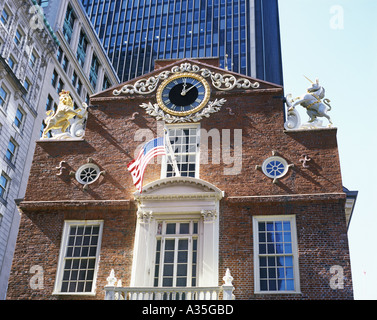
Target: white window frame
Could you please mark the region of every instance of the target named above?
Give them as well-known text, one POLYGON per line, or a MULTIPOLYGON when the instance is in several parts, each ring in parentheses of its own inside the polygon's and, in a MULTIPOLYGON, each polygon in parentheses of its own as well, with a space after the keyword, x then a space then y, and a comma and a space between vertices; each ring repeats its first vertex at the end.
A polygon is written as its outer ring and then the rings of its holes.
POLYGON ((284 158, 277 156, 273 156, 268 158, 263 162, 262 166, 262 170, 265 175, 270 178, 274 179, 278 179, 283 177, 287 174, 289 167, 289 166, 287 162, 284 158), (279 165, 276 166, 271 168, 272 165, 270 164, 272 161, 279 162, 279 165), (277 174, 272 174, 272 172, 279 173, 277 174), (283 170, 282 171, 282 172, 279 171, 283 170))
POLYGON ((18 150, 19 149, 19 145, 15 140, 15 139, 11 137, 8 143, 6 152, 5 157, 10 163, 15 164, 18 150), (11 142, 14 147, 14 151, 13 151, 9 149, 9 145, 11 142), (7 153, 9 152, 10 156, 10 158, 7 157, 7 153))
POLYGON ((8 62, 7 62, 10 68, 14 71, 16 64, 16 59, 12 56, 14 55, 10 55, 8 59, 8 62))
POLYGON ((179 240, 188 240, 188 247, 186 285, 185 287, 196 287, 198 283, 198 265, 199 261, 198 256, 200 250, 199 246, 200 222, 198 219, 190 219, 186 220, 157 220, 156 243, 156 247, 154 253, 154 272, 153 287, 183 287, 176 284, 179 277, 178 272, 178 257, 179 259, 178 248, 179 240), (163 282, 164 276, 165 259, 164 255, 166 251, 165 245, 167 240, 175 240, 174 257, 173 263, 166 263, 168 264, 172 264, 173 268, 173 273, 172 278, 173 282, 171 286, 165 286, 163 282), (189 223, 189 232, 181 234, 179 231, 180 225, 189 223), (167 224, 175 224, 175 233, 167 233, 167 224), (159 240, 160 242, 159 259, 157 256, 157 244, 159 240), (196 256, 195 263, 193 261, 194 251, 196 256), (194 224, 196 224, 196 233, 194 233, 194 224), (196 241, 196 251, 194 248, 194 241, 196 241), (195 273, 193 276, 193 264, 195 268, 195 273), (195 278, 195 284, 192 283, 193 278, 195 278), (156 285, 156 280, 158 281, 156 285))
POLYGON ((14 41, 17 46, 20 46, 22 43, 24 36, 25 38, 25 32, 20 28, 22 27, 18 27, 16 30, 16 32, 14 37, 14 41), (19 38, 17 34, 17 32, 20 36, 19 38))
MULTIPOLYGON (((178 124, 170 124, 165 126, 168 132, 173 129, 178 130, 183 129, 181 130, 190 129, 196 129, 197 144, 195 158, 196 156, 195 163, 195 178, 199 179, 200 173, 200 124, 196 123, 194 124, 184 124, 186 125, 178 124)), ((162 160, 161 173, 161 177, 162 179, 167 177, 167 169, 168 159, 170 163, 170 155, 165 155, 167 156, 163 156, 162 160)), ((169 149, 167 145, 166 147, 166 151, 169 152, 169 149)))
POLYGON ((4 18, 5 22, 1 21, 1 18, 0 21, 4 26, 7 26, 9 23, 9 21, 12 15, 11 11, 6 7, 5 6, 1 12, 0 16, 3 17, 3 12, 5 12, 6 13, 8 17, 5 20, 5 16, 4 18))
POLYGON ((33 70, 36 66, 39 58, 39 56, 35 50, 32 50, 32 51, 29 58, 29 65, 33 70))
POLYGON ((2 103, 0 103, 0 109, 1 107, 4 111, 5 109, 6 111, 7 107, 10 97, 10 92, 4 84, 3 84, 1 85, 0 86, 0 87, 5 93, 6 94, 5 99, 1 96, 0 97, 0 101, 1 99, 2 103))
POLYGON ((24 125, 26 121, 26 113, 21 106, 18 106, 17 110, 16 111, 15 117, 13 122, 15 127, 21 132, 22 132, 24 125), (18 114, 18 110, 22 117, 21 119, 19 119, 18 114), (18 123, 19 121, 19 127, 16 122, 16 119, 18 123))
POLYGON ((56 295, 77 295, 94 296, 96 293, 96 286, 98 269, 99 265, 101 245, 102 240, 103 226, 103 220, 66 220, 64 224, 63 234, 61 242, 58 265, 57 269, 53 294, 56 295), (63 275, 64 271, 65 263, 65 258, 67 250, 70 231, 72 226, 99 226, 99 230, 95 262, 93 278, 92 288, 91 292, 63 292, 61 291, 63 275))
MULTIPOLYGON (((298 253, 297 232, 296 223, 296 219, 295 215, 277 215, 275 216, 253 216, 253 231, 254 253, 254 288, 255 294, 296 294, 301 293, 300 288, 299 270, 298 253), (291 224, 291 232, 292 254, 289 255, 293 257, 293 268, 294 286, 294 290, 289 290, 283 291, 275 290, 271 291, 265 290, 262 291, 260 288, 260 259, 259 246, 258 223, 261 222, 272 222, 274 221, 289 221, 291 224)), ((275 257, 281 255, 287 256, 289 254, 275 254, 267 255, 262 254, 265 256, 273 256, 275 257)))
POLYGON ((5 181, 5 186, 1 185, 0 184, 0 188, 2 189, 2 196, 0 193, 0 199, 4 201, 6 201, 7 195, 8 193, 11 180, 5 173, 6 172, 2 172, 0 176, 0 178, 4 178, 6 182, 5 181))
POLYGON ((24 84, 23 85, 27 92, 29 92, 31 88, 32 84, 30 80, 26 77, 24 81, 24 84))

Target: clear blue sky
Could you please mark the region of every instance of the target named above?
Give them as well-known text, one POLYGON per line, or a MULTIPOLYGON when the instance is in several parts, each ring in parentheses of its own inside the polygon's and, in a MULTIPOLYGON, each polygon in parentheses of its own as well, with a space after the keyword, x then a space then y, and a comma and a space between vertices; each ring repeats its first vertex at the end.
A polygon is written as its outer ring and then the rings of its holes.
MULTIPOLYGON (((326 96, 331 100, 332 110, 329 114, 338 130, 338 141, 342 172, 343 185, 350 190, 358 190, 359 194, 348 233, 351 257, 351 262, 355 299, 377 299, 377 233, 375 229, 377 225, 377 171, 372 167, 377 154, 376 142, 377 136, 377 103, 376 99, 377 69, 377 0, 279 0, 280 20, 285 94, 292 93, 294 97, 304 94, 309 83, 302 75, 314 80, 318 78, 326 90, 326 96)), ((300 106, 299 111, 303 122, 309 118, 300 106)))

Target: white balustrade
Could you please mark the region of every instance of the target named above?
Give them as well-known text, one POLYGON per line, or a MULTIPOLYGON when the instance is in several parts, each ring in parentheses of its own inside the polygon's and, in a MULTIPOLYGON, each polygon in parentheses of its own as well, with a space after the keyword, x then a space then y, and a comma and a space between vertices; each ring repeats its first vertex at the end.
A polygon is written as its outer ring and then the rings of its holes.
POLYGON ((108 279, 108 283, 105 287, 105 300, 220 300, 220 293, 222 293, 223 300, 231 300, 235 299, 233 292, 234 288, 232 284, 232 278, 228 269, 224 278, 225 283, 223 286, 211 287, 122 287, 119 280, 117 286, 114 284, 118 282, 114 274, 114 270, 112 270, 108 279))

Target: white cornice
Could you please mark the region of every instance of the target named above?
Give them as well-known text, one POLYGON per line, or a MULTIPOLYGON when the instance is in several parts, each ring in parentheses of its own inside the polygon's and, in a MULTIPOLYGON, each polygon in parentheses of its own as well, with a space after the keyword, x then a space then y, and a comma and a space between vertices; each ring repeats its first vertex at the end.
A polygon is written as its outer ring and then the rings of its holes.
POLYGON ((224 196, 224 192, 212 184, 203 180, 189 177, 168 177, 170 178, 160 179, 146 185, 143 189, 143 193, 137 192, 133 193, 136 200, 158 200, 197 199, 210 199, 221 200, 224 196), (190 190, 184 191, 179 191, 176 193, 168 192, 170 193, 158 193, 155 191, 172 186, 180 186, 195 187, 201 190, 193 191, 191 187, 190 190))

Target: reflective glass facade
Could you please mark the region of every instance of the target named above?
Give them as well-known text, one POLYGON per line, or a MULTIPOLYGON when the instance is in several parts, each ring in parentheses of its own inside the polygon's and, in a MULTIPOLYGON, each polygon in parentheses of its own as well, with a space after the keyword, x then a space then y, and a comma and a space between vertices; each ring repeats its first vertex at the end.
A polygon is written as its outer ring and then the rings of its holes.
POLYGON ((201 57, 219 57, 221 67, 240 73, 281 84, 280 39, 279 35, 275 36, 277 43, 270 44, 264 40, 265 29, 263 25, 265 19, 269 23, 274 20, 276 28, 274 32, 278 32, 277 0, 269 0, 268 8, 263 8, 262 0, 87 0, 82 0, 82 4, 121 80, 123 82, 149 72, 154 69, 154 59, 163 59, 192 58, 201 57), (268 68, 279 68, 272 73, 280 73, 277 77, 268 79, 265 68, 267 56, 272 56, 267 51, 272 50, 277 51, 275 55, 278 59, 276 64, 268 63, 268 68), (275 18, 267 19, 269 15, 275 15, 275 18), (257 68, 258 62, 262 63, 261 67, 257 68), (265 16, 256 18, 256 14, 265 16), (272 47, 266 49, 266 44, 272 47), (225 63, 226 54, 228 58, 225 63))

